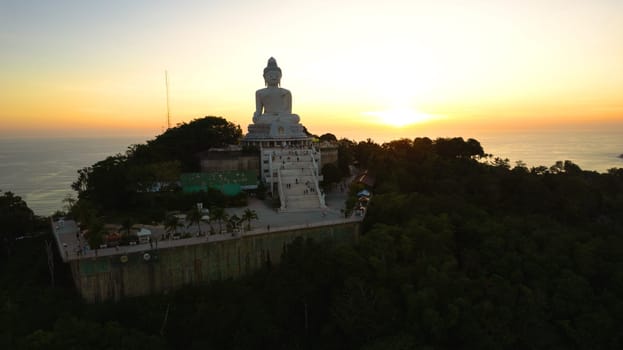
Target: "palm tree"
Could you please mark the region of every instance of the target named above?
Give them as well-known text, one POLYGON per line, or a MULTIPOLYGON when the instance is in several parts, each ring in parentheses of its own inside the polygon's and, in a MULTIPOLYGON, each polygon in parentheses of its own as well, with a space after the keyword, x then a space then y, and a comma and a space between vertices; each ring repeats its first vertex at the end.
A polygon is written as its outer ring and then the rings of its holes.
POLYGON ((228 227, 231 228, 232 232, 232 236, 242 221, 236 214, 233 214, 228 220, 228 227))
POLYGON ((213 207, 210 211, 210 218, 211 220, 215 220, 218 222, 219 226, 219 234, 222 233, 222 222, 227 220, 229 216, 228 215, 225 211, 225 209, 221 207, 213 207))
POLYGON ((251 230, 251 220, 257 220, 258 218, 258 216, 255 210, 252 210, 248 208, 246 208, 242 216, 242 220, 247 222, 247 231, 251 230))
POLYGON ((128 217, 124 219, 121 224, 121 228, 125 231, 126 235, 130 236, 130 231, 133 225, 133 220, 130 218, 128 217))
POLYGON ((202 220, 202 214, 201 210, 197 207, 192 207, 194 208, 187 212, 187 219, 190 223, 186 226, 189 227, 194 224, 197 224, 198 229, 198 233, 200 236, 201 232, 201 228, 200 224, 202 220))
POLYGON ((174 215, 168 215, 164 223, 165 229, 169 236, 171 233, 176 234, 177 232, 177 228, 181 225, 180 221, 178 217, 174 215))

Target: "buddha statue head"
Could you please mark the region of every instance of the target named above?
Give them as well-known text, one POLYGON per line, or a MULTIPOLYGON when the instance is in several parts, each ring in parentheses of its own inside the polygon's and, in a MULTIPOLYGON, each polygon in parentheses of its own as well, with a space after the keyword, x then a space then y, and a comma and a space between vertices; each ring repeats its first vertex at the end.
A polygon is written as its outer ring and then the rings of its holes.
POLYGON ((265 82, 265 86, 271 86, 276 87, 280 85, 280 80, 282 76, 281 70, 278 66, 276 60, 272 57, 270 57, 267 64, 266 68, 264 68, 263 75, 265 82))

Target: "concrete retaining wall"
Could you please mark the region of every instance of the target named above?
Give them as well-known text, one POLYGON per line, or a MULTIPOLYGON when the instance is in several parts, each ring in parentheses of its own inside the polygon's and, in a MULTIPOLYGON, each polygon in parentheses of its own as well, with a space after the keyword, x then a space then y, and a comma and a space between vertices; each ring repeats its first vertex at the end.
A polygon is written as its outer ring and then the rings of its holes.
POLYGON ((278 264, 285 248, 298 237, 333 241, 337 244, 354 244, 358 239, 360 222, 346 223, 253 235, 227 240, 163 249, 146 250, 142 252, 76 260, 70 262, 73 278, 82 297, 89 302, 97 302, 107 300, 118 300, 124 297, 163 293, 188 285, 206 283, 210 281, 238 277, 259 269, 269 263, 278 264))

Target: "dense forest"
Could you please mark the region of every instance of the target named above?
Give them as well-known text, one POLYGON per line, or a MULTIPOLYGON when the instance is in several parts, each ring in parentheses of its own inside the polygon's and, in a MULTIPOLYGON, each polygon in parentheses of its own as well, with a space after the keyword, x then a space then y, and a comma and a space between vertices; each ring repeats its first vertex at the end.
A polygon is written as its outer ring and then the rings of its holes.
MULTIPOLYGON (((623 349, 623 169, 613 169, 603 174, 583 170, 571 161, 531 168, 487 155, 476 140, 415 138, 399 140, 383 144, 339 140, 339 169, 342 174, 352 163, 376 176, 376 182, 359 243, 351 247, 300 239, 288 247, 279 266, 270 266, 245 278, 189 287, 168 295, 157 295, 95 305, 84 304, 74 292, 65 266, 56 259, 53 287, 44 248, 49 232, 18 240, 3 229, 0 275, 0 349, 238 349, 261 348, 284 349, 496 349, 505 348, 566 349, 623 349)), ((37 220, 20 198, 6 192, 2 197, 0 213, 18 207, 22 219, 37 227, 37 220)), ((173 154, 158 161, 175 161, 173 154)))
MULTIPOLYGON (((200 168, 198 153, 214 147, 220 147, 238 143, 242 135, 240 127, 220 117, 204 117, 170 128, 160 135, 144 144, 131 145, 125 153, 111 156, 88 167, 78 170, 78 177, 71 187, 78 193, 77 201, 73 200, 70 206, 75 216, 84 216, 94 212, 98 215, 113 217, 129 212, 144 221, 161 219, 165 210, 170 209, 167 204, 173 207, 197 202, 196 196, 182 196, 171 193, 179 192, 178 181, 182 172, 198 172, 200 168)), ((221 202, 226 200, 214 192, 209 198, 217 198, 221 202)))

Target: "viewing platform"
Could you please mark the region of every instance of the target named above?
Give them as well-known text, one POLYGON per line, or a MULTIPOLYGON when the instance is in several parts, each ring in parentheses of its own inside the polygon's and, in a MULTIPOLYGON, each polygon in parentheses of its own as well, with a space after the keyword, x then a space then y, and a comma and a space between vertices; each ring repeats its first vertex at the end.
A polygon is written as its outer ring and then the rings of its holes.
MULTIPOLYGON (((201 233, 196 224, 189 225, 185 222, 179 227, 184 227, 183 232, 188 233, 192 237, 175 239, 166 239, 166 232, 163 225, 140 225, 151 232, 151 243, 138 243, 130 245, 92 249, 88 247, 88 243, 82 235, 76 222, 72 220, 61 220, 52 222, 53 231, 63 262, 69 262, 73 260, 90 259, 101 257, 117 256, 192 245, 206 244, 224 241, 241 239, 243 237, 289 231, 348 223, 361 222, 364 217, 352 215, 346 219, 343 214, 346 193, 335 190, 326 194, 327 206, 324 210, 314 209, 305 209, 304 205, 285 212, 280 212, 271 207, 269 201, 262 201, 251 197, 247 206, 243 208, 227 208, 226 213, 242 217, 244 209, 248 208, 257 212, 258 220, 251 221, 251 230, 242 230, 232 233, 227 232, 210 235, 210 224, 205 222, 201 223, 201 233)), ((314 197, 310 195, 302 195, 298 197, 292 193, 292 203, 303 203, 307 200, 313 201, 314 197)), ((295 191, 301 191, 305 188, 305 184, 300 184, 295 191)), ((218 223, 211 223, 212 227, 218 230, 218 223)))

